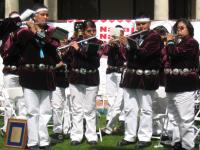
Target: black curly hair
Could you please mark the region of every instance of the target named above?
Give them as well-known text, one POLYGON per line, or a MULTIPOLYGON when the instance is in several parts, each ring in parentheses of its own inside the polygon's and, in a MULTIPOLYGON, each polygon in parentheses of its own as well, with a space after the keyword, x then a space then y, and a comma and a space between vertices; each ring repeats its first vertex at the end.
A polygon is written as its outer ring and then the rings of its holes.
POLYGON ((194 30, 193 26, 189 20, 184 18, 181 18, 177 20, 173 27, 173 31, 176 35, 177 33, 177 27, 180 22, 183 22, 186 26, 187 30, 188 28, 189 35, 193 37, 194 35, 194 30))

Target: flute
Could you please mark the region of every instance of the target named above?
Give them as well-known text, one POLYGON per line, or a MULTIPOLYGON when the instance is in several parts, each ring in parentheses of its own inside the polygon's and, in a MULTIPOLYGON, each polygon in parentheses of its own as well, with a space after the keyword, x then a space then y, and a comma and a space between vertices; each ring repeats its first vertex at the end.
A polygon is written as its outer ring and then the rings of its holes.
MULTIPOLYGON (((96 38, 96 36, 94 36, 92 37, 78 41, 77 43, 82 43, 92 39, 96 38)), ((66 44, 68 45, 60 46, 57 48, 58 51, 62 49, 64 49, 72 45, 70 44, 66 44)))

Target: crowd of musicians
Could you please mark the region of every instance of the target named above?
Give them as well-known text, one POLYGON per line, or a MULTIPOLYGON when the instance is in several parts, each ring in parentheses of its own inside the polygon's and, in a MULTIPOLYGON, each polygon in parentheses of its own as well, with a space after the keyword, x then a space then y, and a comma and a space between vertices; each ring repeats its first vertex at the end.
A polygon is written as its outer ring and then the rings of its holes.
POLYGON ((63 142, 64 135, 69 137, 71 141, 71 145, 80 145, 84 138, 90 146, 98 144, 96 116, 96 97, 98 93, 100 78, 99 73, 100 59, 103 55, 107 55, 106 86, 106 90, 108 102, 108 110, 106 116, 106 121, 105 128, 102 129, 102 134, 109 136, 115 132, 116 121, 120 121, 120 127, 123 128, 123 139, 118 142, 116 146, 123 146, 136 144, 137 150, 151 145, 151 140, 154 133, 153 116, 156 112, 152 107, 155 100, 155 92, 160 86, 164 87, 166 94, 167 104, 158 109, 167 109, 169 114, 170 134, 170 149, 177 150, 192 150, 195 145, 195 132, 193 127, 195 112, 195 93, 198 89, 199 75, 199 44, 194 38, 194 28, 188 19, 178 19, 172 28, 173 34, 168 32, 162 25, 150 31, 151 20, 146 16, 142 15, 135 19, 137 32, 125 37, 123 28, 120 24, 115 27, 108 43, 104 43, 96 37, 96 24, 91 20, 87 20, 75 23, 74 28, 74 35, 70 38, 67 31, 62 31, 65 35, 63 39, 56 35, 58 28, 47 25, 48 15, 48 8, 41 4, 35 4, 31 10, 31 16, 29 11, 29 16, 24 15, 20 15, 16 12, 12 12, 9 17, 3 20, 0 24, 0 37, 2 41, 0 49, 0 53, 3 60, 3 78, 4 88, 22 87, 24 96, 16 100, 8 99, 5 100, 5 108, 4 125, 1 129, 1 133, 6 133, 7 122, 13 115, 13 108, 18 107, 18 115, 27 119, 28 127, 28 137, 27 148, 30 150, 38 150, 41 148, 47 150, 52 150, 51 143, 63 142), (47 126, 52 116, 53 120, 53 135, 50 139, 47 126), (67 88, 70 91, 68 96, 66 92, 67 88))

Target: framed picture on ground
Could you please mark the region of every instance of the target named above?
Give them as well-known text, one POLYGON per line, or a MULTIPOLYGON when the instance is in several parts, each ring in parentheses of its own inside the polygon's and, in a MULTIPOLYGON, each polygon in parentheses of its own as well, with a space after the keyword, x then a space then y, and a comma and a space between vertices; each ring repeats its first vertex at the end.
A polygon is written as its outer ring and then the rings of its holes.
POLYGON ((6 134, 4 138, 4 146, 7 147, 23 149, 25 149, 27 142, 27 120, 23 119, 20 119, 10 118, 8 121, 7 127, 6 134))

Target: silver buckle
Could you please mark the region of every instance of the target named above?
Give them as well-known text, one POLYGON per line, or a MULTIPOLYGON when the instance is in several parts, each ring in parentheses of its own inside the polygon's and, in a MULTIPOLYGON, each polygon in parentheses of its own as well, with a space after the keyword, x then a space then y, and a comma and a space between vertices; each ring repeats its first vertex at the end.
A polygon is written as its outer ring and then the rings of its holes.
POLYGON ((18 68, 15 66, 11 66, 11 70, 16 70, 18 68))
POLYGON ((27 68, 30 68, 30 64, 25 64, 26 69, 27 68))
POLYGON ((174 75, 178 75, 179 73, 179 69, 176 68, 172 70, 172 74, 174 75))
POLYGON ((79 72, 80 70, 80 74, 84 74, 85 75, 87 71, 85 70, 87 69, 81 68, 80 68, 79 72))
POLYGON ((156 70, 152 69, 151 72, 152 75, 157 75, 158 74, 158 70, 156 70))
POLYGON ((45 65, 43 64, 39 64, 38 67, 40 70, 44 70, 45 69, 45 65))
POLYGON ((146 75, 151 75, 151 71, 149 70, 145 70, 144 73, 146 75))
POLYGON ((185 68, 181 71, 183 71, 183 74, 187 74, 191 71, 187 68, 185 68))
POLYGON ((143 74, 143 70, 138 69, 137 71, 136 69, 136 74, 138 75, 142 75, 143 74))

